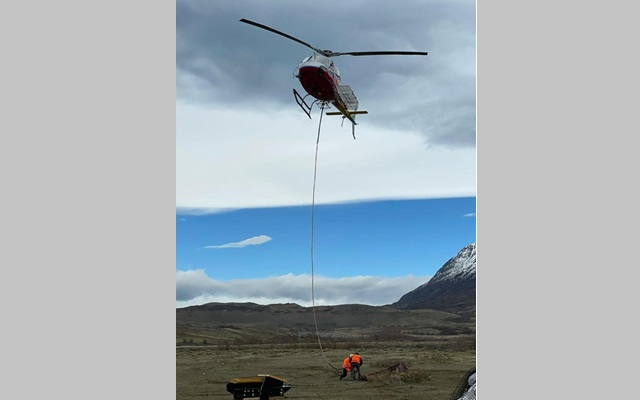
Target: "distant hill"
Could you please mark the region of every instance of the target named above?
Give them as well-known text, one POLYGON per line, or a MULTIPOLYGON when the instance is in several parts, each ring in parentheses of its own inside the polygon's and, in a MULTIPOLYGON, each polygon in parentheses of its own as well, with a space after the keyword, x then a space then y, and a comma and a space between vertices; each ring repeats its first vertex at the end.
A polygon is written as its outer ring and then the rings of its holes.
POLYGON ((394 341, 417 340, 434 335, 468 335, 474 333, 475 327, 456 314, 431 309, 402 310, 389 306, 373 306, 354 304, 315 307, 315 318, 313 307, 303 307, 296 304, 282 304, 260 305, 253 303, 209 303, 207 304, 176 309, 176 339, 178 345, 231 343, 236 344, 259 343, 297 343, 301 341, 316 341, 316 333, 313 320, 317 320, 319 333, 325 340, 390 340, 394 341))
MULTIPOLYGON (((177 322, 188 324, 208 324, 242 326, 285 327, 310 328, 314 327, 313 308, 300 306, 294 303, 280 304, 260 305, 253 303, 213 303, 176 309, 177 322)), ((413 313, 405 313, 398 309, 388 306, 373 306, 357 304, 348 304, 333 306, 315 306, 315 312, 319 325, 326 329, 361 328, 372 326, 378 326, 418 324, 426 317, 436 320, 455 320, 455 316, 450 313, 434 310, 418 310, 413 313)))
POLYGON ((476 300, 476 242, 466 246, 444 264, 429 281, 401 297, 398 301, 390 305, 398 309, 405 310, 431 309, 460 314, 475 314, 476 300))
POLYGON ((315 339, 314 320, 325 339, 345 340, 366 338, 370 340, 401 340, 423 338, 432 335, 453 335, 475 333, 475 305, 476 243, 464 247, 455 257, 446 262, 429 281, 403 296, 394 304, 382 306, 373 306, 358 304, 348 304, 332 306, 303 307, 294 303, 262 305, 251 303, 213 303, 176 309, 176 338, 178 344, 253 343, 295 342, 306 338, 315 339))

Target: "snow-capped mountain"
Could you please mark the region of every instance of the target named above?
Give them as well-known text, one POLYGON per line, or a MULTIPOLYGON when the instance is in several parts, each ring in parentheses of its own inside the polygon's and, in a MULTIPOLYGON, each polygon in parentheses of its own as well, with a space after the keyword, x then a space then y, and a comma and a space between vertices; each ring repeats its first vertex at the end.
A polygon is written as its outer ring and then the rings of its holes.
POLYGON ((435 283, 441 281, 453 281, 471 278, 475 279, 476 271, 476 243, 473 243, 466 246, 458 252, 458 254, 447 261, 426 284, 423 285, 418 288, 423 287, 430 283, 435 283))
POLYGON ((470 312, 475 311, 476 283, 476 243, 472 243, 460 250, 457 255, 448 260, 429 281, 401 297, 393 306, 400 309, 418 309, 427 308, 453 312, 470 312))

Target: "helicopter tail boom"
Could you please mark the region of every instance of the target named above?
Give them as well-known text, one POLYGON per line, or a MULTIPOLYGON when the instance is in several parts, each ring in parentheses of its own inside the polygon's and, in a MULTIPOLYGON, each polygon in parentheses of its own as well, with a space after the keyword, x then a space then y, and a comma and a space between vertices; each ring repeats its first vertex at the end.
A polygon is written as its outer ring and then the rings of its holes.
POLYGON ((352 125, 352 135, 355 140, 355 127, 356 123, 355 118, 357 114, 368 114, 368 112, 364 110, 357 110, 358 104, 358 100, 349 85, 338 85, 335 92, 336 98, 332 103, 338 110, 338 112, 327 112, 326 115, 341 115, 351 121, 352 125))
MULTIPOLYGON (((349 110, 349 114, 353 115, 362 114, 368 114, 368 111, 362 110, 357 111, 353 111, 349 110)), ((326 112, 325 114, 329 116, 341 115, 345 115, 343 113, 338 111, 339 112, 326 112)))

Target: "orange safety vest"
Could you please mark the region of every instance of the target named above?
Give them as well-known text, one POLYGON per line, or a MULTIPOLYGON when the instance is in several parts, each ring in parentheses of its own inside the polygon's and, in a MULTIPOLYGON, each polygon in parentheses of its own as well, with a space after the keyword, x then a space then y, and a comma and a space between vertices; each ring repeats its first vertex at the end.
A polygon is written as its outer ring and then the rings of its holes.
POLYGON ((354 354, 351 358, 351 362, 354 363, 354 362, 360 364, 361 364, 361 359, 360 355, 356 354, 354 354))
POLYGON ((350 371, 351 364, 350 363, 350 359, 348 356, 343 362, 343 368, 347 370, 348 371, 350 371))

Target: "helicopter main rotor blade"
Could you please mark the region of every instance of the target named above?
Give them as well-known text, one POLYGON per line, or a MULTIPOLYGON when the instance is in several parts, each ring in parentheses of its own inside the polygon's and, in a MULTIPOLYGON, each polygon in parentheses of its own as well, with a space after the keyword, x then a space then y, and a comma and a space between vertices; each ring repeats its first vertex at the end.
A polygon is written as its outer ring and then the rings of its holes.
POLYGON ((242 18, 240 21, 274 33, 294 41, 307 47, 318 53, 328 57, 333 57, 343 55, 361 56, 384 55, 427 55, 427 52, 399 51, 374 51, 352 52, 334 52, 330 50, 321 50, 312 46, 309 44, 297 38, 272 28, 262 24, 242 18))
POLYGON ((316 48, 305 42, 299 39, 279 31, 269 27, 256 22, 251 21, 243 18, 240 21, 266 30, 284 37, 299 43, 311 49, 320 54, 325 54, 325 52, 316 48))
POLYGON ((363 52, 333 52, 328 55, 332 57, 335 56, 345 55, 360 56, 384 55, 428 55, 428 52, 399 51, 365 51, 363 52))

